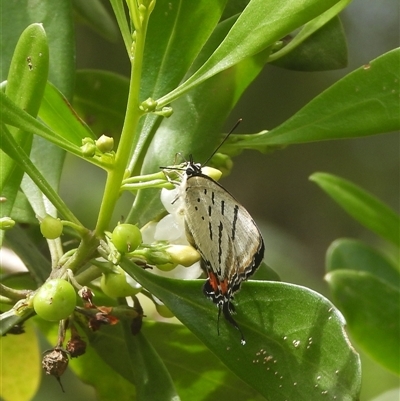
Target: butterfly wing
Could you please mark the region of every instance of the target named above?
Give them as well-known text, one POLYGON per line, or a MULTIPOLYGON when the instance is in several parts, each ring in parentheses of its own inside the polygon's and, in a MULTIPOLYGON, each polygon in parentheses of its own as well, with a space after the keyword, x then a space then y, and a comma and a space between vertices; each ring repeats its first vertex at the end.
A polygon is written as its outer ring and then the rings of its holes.
POLYGON ((204 288, 205 293, 217 304, 226 304, 228 308, 233 308, 229 301, 234 292, 240 289, 241 282, 253 274, 263 259, 264 251, 264 245, 261 234, 254 221, 245 208, 238 203, 225 189, 209 177, 203 174, 196 174, 187 178, 183 196, 185 209, 184 214, 188 241, 198 250, 202 257, 202 265, 208 276, 208 280, 204 288))

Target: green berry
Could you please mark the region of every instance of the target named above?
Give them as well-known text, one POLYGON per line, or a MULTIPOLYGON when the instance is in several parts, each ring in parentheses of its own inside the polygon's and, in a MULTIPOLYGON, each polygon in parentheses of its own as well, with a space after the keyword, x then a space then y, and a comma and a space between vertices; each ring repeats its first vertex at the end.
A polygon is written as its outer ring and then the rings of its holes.
POLYGON ((140 230, 137 226, 130 224, 118 224, 115 228, 112 234, 111 240, 116 248, 120 253, 126 253, 134 251, 142 242, 142 236, 140 230))
POLYGON ((68 281, 61 279, 51 279, 42 285, 34 297, 33 302, 34 309, 38 316, 48 321, 59 321, 66 318, 73 313, 76 303, 76 293, 74 288, 68 281))
POLYGON ((60 220, 49 215, 45 215, 47 216, 41 221, 40 225, 40 229, 43 236, 48 239, 55 239, 59 237, 62 233, 63 229, 63 225, 61 221, 60 220))
POLYGON ((100 285, 103 292, 108 296, 114 298, 122 297, 133 296, 140 292, 142 287, 135 281, 125 274, 124 270, 119 267, 114 267, 113 271, 103 274, 101 280, 100 285))

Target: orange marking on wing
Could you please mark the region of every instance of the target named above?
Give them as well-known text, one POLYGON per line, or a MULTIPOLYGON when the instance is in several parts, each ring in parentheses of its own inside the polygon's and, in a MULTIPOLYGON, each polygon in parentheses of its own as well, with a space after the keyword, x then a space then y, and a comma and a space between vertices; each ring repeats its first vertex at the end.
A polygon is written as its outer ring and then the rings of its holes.
POLYGON ((208 272, 209 280, 210 284, 214 291, 214 292, 218 291, 219 283, 219 281, 216 275, 212 272, 208 272))
POLYGON ((228 291, 228 281, 226 278, 224 281, 220 282, 220 287, 222 294, 226 294, 228 291))

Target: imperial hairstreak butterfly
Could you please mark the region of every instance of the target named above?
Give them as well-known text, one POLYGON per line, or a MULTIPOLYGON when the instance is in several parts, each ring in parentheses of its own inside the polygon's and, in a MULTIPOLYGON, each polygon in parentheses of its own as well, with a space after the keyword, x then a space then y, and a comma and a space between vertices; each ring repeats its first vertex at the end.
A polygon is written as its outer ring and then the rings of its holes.
POLYGON ((253 219, 244 207, 238 203, 234 197, 220 185, 210 177, 202 172, 202 164, 194 163, 191 156, 190 161, 185 163, 182 168, 165 167, 164 171, 168 177, 167 170, 184 170, 180 182, 174 182, 178 189, 178 194, 175 201, 181 197, 181 212, 184 216, 186 236, 190 244, 197 249, 201 256, 201 265, 208 277, 203 287, 204 292, 218 307, 218 334, 219 332, 219 319, 222 312, 226 320, 241 333, 241 343, 245 344, 243 333, 232 316, 235 310, 232 302, 234 294, 239 290, 243 281, 247 279, 256 271, 264 256, 264 244, 261 233, 253 219))

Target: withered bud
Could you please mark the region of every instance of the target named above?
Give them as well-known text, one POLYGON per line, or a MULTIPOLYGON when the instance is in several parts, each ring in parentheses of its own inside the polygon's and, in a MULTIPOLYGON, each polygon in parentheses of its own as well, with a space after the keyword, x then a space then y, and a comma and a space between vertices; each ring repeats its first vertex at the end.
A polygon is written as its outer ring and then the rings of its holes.
POLYGON ((103 313, 96 313, 96 315, 92 318, 89 320, 88 324, 89 328, 93 331, 95 331, 99 330, 102 325, 106 325, 110 324, 110 321, 107 315, 103 313))
POLYGON ((82 299, 90 304, 91 307, 93 304, 92 300, 93 300, 94 295, 90 288, 89 288, 85 286, 78 291, 78 294, 82 299))
POLYGON ((68 341, 66 345, 66 351, 70 354, 71 358, 78 357, 84 354, 86 350, 86 342, 79 336, 75 336, 68 341))
POLYGON ((69 360, 68 355, 66 351, 60 348, 55 348, 47 352, 43 357, 42 362, 42 366, 46 374, 49 375, 55 376, 59 382, 63 392, 64 390, 60 380, 60 376, 64 373, 68 365, 69 360))

